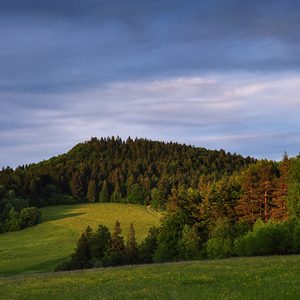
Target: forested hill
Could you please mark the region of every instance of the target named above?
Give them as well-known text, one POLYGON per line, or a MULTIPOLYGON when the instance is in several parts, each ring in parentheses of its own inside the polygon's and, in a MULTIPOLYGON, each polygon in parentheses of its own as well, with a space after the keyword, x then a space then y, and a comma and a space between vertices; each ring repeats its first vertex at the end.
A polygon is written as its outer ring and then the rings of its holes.
POLYGON ((20 166, 14 170, 8 167, 0 172, 0 214, 3 211, 9 197, 26 200, 29 206, 40 207, 51 205, 77 203, 86 201, 95 202, 126 202, 152 204, 157 207, 163 207, 172 189, 178 190, 191 187, 200 190, 210 182, 215 182, 224 177, 239 173, 251 164, 256 163, 255 159, 249 157, 245 158, 240 155, 227 153, 223 150, 209 150, 183 144, 158 142, 145 139, 128 139, 124 142, 119 138, 109 137, 100 139, 94 138, 87 142, 78 144, 67 153, 36 164, 20 166))

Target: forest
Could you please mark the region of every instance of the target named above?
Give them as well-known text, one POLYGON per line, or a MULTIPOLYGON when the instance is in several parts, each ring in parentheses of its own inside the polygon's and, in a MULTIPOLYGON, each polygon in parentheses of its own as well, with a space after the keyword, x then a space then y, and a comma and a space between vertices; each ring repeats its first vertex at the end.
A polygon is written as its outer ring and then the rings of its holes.
MULTIPOLYGON (((150 205, 152 209, 166 210, 159 229, 152 228, 147 240, 137 247, 143 248, 144 258, 138 257, 135 262, 156 262, 202 258, 228 257, 235 255, 259 255, 299 253, 300 223, 298 219, 300 212, 300 156, 290 158, 285 152, 280 162, 265 159, 259 160, 219 150, 212 150, 171 142, 167 143, 142 139, 128 139, 123 142, 120 138, 109 137, 99 139, 93 138, 89 141, 78 144, 67 153, 36 164, 19 166, 14 170, 8 167, 0 171, 0 232, 13 231, 37 224, 40 219, 39 208, 52 205, 101 202, 132 203, 150 205)), ((121 253, 125 254, 127 247, 123 246, 121 253)), ((95 255, 100 259, 104 257, 105 248, 102 252, 103 256, 95 255)), ((95 236, 96 232, 87 235, 95 236)), ((108 242, 107 247, 113 247, 108 242)))

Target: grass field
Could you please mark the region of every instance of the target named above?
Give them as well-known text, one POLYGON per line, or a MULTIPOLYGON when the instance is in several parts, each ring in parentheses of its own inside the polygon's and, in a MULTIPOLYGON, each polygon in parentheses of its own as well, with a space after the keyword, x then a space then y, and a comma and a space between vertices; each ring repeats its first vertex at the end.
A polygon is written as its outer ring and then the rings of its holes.
POLYGON ((300 299, 300 255, 294 256, 282 256, 228 259, 207 261, 173 263, 158 265, 144 265, 60 273, 55 273, 10 277, 0 279, 0 290, 2 299, 104 299, 188 299, 265 299, 300 299))
POLYGON ((153 226, 159 226, 159 217, 151 213, 146 206, 109 203, 96 203, 94 204, 67 205, 47 207, 42 208, 42 223, 34 227, 15 232, 0 234, 0 277, 2 276, 40 272, 53 271, 58 264, 69 259, 74 250, 77 241, 82 233, 89 224, 95 231, 99 224, 105 225, 113 232, 115 221, 119 220, 122 230, 122 234, 126 239, 130 224, 132 221, 136 232, 137 242, 141 242, 148 234, 148 229, 153 226))

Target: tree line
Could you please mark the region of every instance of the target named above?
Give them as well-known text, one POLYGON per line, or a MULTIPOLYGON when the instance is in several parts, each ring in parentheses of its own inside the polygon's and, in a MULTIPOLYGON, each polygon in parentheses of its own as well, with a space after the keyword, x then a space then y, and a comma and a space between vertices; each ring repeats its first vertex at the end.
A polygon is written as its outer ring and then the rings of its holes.
MULTIPOLYGON (((300 207, 300 156, 289 158, 286 152, 280 162, 264 159, 260 160, 229 153, 184 145, 139 139, 123 141, 119 138, 91 138, 91 140, 77 145, 67 153, 36 164, 18 167, 14 170, 7 168, 0 171, 0 215, 3 228, 13 228, 15 220, 21 215, 21 210, 30 207, 40 207, 48 205, 69 204, 84 202, 108 202, 150 204, 154 208, 166 210, 159 229, 153 229, 146 240, 136 248, 144 250, 139 252, 138 262, 156 262, 209 257, 226 257, 234 255, 248 255, 298 253, 298 244, 300 207), (282 244, 277 237, 289 236, 282 244), (271 241, 267 249, 265 241, 271 241), (148 246, 152 249, 148 254, 148 246)), ((102 261, 103 265, 119 256, 113 254, 102 261)), ((116 253, 106 249, 106 253, 116 253)), ((122 257, 119 262, 124 262, 122 257)), ((101 258, 91 255, 97 259, 101 258)))
POLYGON ((178 190, 186 187, 190 187, 201 190, 211 182, 217 181, 224 177, 238 173, 249 165, 257 161, 253 158, 244 158, 240 155, 227 153, 223 150, 211 150, 173 143, 167 143, 142 139, 133 140, 129 137, 125 142, 118 138, 108 137, 99 139, 92 137, 90 141, 78 144, 67 153, 36 164, 19 166, 14 171, 11 167, 3 168, 0 172, 0 225, 0 231, 13 230, 13 227, 3 226, 4 222, 10 222, 10 212, 12 208, 19 214, 22 208, 35 207, 39 208, 50 205, 73 204, 84 202, 105 202, 149 204, 156 208, 165 208, 167 197, 171 194, 173 189, 178 190))

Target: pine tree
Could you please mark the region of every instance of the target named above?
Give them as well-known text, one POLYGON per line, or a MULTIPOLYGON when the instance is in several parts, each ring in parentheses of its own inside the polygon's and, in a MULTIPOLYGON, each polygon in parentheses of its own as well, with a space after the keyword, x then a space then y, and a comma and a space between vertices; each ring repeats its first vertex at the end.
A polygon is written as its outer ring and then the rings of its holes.
POLYGON ((72 193, 74 198, 77 199, 82 198, 83 196, 83 185, 82 180, 78 171, 73 175, 72 179, 71 184, 72 193))
POLYGON ((276 182, 276 187, 274 192, 273 195, 274 208, 272 209, 271 214, 272 219, 277 220, 283 220, 287 218, 287 214, 288 210, 286 200, 288 193, 287 175, 292 162, 288 157, 287 153, 285 153, 285 154, 282 161, 281 161, 279 169, 280 173, 280 177, 276 179, 275 184, 276 182))
POLYGON ((136 264, 138 261, 138 254, 137 245, 135 237, 135 231, 133 227, 133 225, 131 222, 130 228, 127 239, 125 248, 124 263, 127 264, 136 264))
POLYGON ((109 196, 108 191, 107 182, 108 181, 104 180, 102 189, 99 196, 99 202, 100 202, 104 203, 109 202, 109 196))
POLYGON ((93 232, 91 231, 93 231, 91 227, 90 226, 86 226, 88 227, 86 228, 84 234, 85 232, 86 239, 87 237, 87 239, 89 243, 92 236, 93 236, 93 232))
POLYGON ((108 228, 107 227, 103 225, 99 225, 97 231, 92 235, 91 242, 90 241, 91 245, 92 256, 96 258, 101 259, 104 255, 106 250, 107 250, 111 240, 111 235, 108 228))
POLYGON ((89 182, 88 189, 87 197, 89 202, 92 203, 96 202, 96 184, 94 180, 90 180, 89 182))
POLYGON ((124 243, 124 238, 119 235, 122 233, 122 232, 119 221, 116 221, 115 223, 114 232, 111 237, 110 252, 120 253, 124 253, 125 248, 124 243))
POLYGON ((111 202, 116 203, 121 203, 122 201, 122 195, 118 182, 117 185, 116 184, 115 189, 111 196, 111 202))
POLYGON ((90 261, 92 257, 91 256, 91 252, 90 245, 88 239, 85 234, 83 232, 80 238, 77 243, 77 248, 75 249, 75 253, 71 255, 71 258, 70 265, 72 269, 86 269, 91 267, 90 261))

